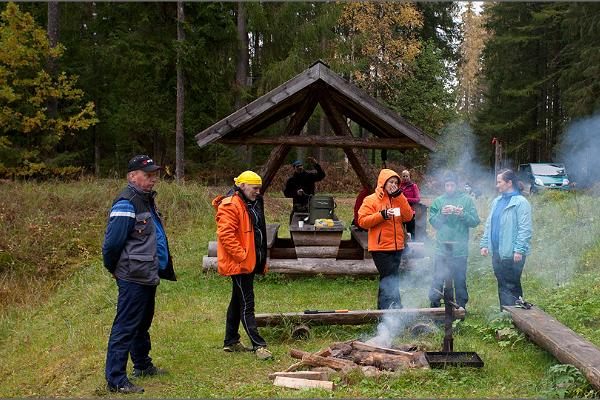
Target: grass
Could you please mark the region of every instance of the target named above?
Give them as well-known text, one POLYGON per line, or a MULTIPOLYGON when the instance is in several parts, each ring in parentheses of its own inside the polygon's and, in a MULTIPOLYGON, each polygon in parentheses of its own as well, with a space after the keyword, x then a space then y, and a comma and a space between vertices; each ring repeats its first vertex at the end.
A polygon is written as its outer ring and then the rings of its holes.
MULTIPOLYGON (((146 389, 145 397, 519 397, 599 396, 583 383, 572 386, 572 391, 561 392, 560 379, 575 372, 557 367, 555 358, 520 335, 504 342, 495 341, 491 327, 498 325, 497 288, 490 261, 476 252, 481 226, 474 231, 469 268, 469 316, 465 322, 457 324, 454 344, 456 351, 476 351, 485 362, 484 369, 413 370, 369 379, 359 374, 335 378, 338 388, 332 393, 319 390, 298 391, 274 387, 267 377, 270 372, 282 370, 294 362, 287 353, 292 346, 309 351, 321 349, 333 341, 370 336, 375 332, 375 325, 314 327, 308 340, 291 339, 289 327, 260 328, 276 360, 263 362, 248 354, 229 354, 222 351, 225 313, 230 294, 230 280, 201 272, 201 262, 209 240, 214 240, 214 214, 209 200, 226 188, 208 188, 191 183, 183 187, 160 182, 158 203, 164 213, 179 282, 162 282, 157 292, 157 309, 151 331, 153 343, 152 357, 157 365, 171 370, 170 376, 138 380, 146 389)), ((0 397, 49 396, 74 397, 107 396, 103 374, 107 340, 116 304, 116 286, 101 264, 100 248, 107 210, 123 182, 107 180, 69 183, 11 183, 0 185, 0 221, 3 227, 0 237, 0 397)), ((596 198, 580 195, 550 193, 534 198, 534 251, 527 261, 523 280, 525 297, 600 347, 600 294, 600 222, 595 211, 596 198)), ((271 274, 255 282, 257 312, 297 311, 307 309, 343 308, 358 309, 375 308, 377 279, 311 277, 293 279, 271 274)), ((281 235, 287 235, 288 200, 277 196, 267 196, 267 221, 282 223, 281 235)), ((404 289, 402 298, 424 306, 429 278, 425 267, 423 276, 413 277, 404 289)), ((418 338, 399 338, 401 342, 416 341, 424 348, 436 350, 441 346, 442 332, 418 338)), ((338 214, 346 221, 350 221, 353 199, 338 197, 338 214)), ((482 217, 487 213, 489 198, 477 201, 482 217)))

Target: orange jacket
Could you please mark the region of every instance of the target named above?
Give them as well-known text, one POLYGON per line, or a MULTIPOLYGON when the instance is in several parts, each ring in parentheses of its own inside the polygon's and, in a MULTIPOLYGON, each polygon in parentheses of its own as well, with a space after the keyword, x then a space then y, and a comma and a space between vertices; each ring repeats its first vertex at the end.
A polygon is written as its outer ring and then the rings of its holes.
POLYGON ((394 251, 404 249, 404 234, 402 222, 409 222, 413 216, 413 212, 405 196, 402 194, 394 198, 390 197, 384 189, 384 185, 388 179, 395 176, 400 180, 398 174, 392 170, 388 169, 382 169, 379 175, 377 185, 375 192, 365 198, 358 212, 358 221, 360 226, 368 230, 368 251, 394 251), (400 208, 400 216, 393 216, 386 220, 380 211, 388 209, 389 208, 400 208))
MULTIPOLYGON (((227 197, 221 196, 217 196, 212 202, 213 207, 217 210, 216 218, 217 228, 217 243, 218 273, 225 276, 240 274, 247 274, 253 272, 256 265, 256 257, 254 237, 254 228, 246 206, 244 202, 237 193, 227 197)), ((265 274, 267 270, 267 266, 265 265, 265 274)))

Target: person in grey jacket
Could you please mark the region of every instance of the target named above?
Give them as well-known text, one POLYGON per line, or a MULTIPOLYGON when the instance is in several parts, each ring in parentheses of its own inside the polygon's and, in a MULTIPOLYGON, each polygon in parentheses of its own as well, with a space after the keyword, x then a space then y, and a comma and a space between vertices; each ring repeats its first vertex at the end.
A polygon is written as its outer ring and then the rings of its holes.
POLYGON ((127 178, 129 184, 116 198, 111 209, 102 249, 104 265, 116 280, 118 291, 117 311, 112 327, 108 344, 105 372, 108 391, 120 393, 142 393, 145 389, 130 382, 127 376, 126 367, 129 356, 131 356, 134 368, 133 377, 140 377, 166 374, 166 371, 155 367, 149 355, 151 344, 149 332, 154 313, 156 288, 161 279, 176 280, 166 235, 154 199, 157 194, 153 190, 160 167, 147 155, 138 155, 129 161, 127 178))
POLYGON ((506 169, 498 173, 496 186, 500 194, 492 203, 490 212, 486 222, 484 233, 480 242, 480 251, 483 256, 487 256, 491 251, 492 257, 492 265, 498 284, 500 307, 507 305, 515 305, 517 301, 523 294, 521 283, 521 276, 524 266, 526 257, 530 252, 530 246, 532 231, 531 207, 529 203, 521 193, 522 189, 514 171, 506 169))

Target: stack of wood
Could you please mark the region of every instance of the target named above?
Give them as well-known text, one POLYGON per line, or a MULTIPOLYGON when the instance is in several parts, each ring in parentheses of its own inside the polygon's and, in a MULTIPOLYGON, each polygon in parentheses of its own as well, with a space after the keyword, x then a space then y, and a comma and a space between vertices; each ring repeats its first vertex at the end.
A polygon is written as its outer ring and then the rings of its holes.
POLYGON ((301 360, 292 365, 284 371, 272 373, 268 376, 275 381, 273 385, 297 389, 306 388, 320 388, 333 391, 334 385, 329 379, 332 373, 340 372, 344 374, 360 368, 366 376, 377 376, 383 371, 396 371, 408 368, 430 368, 423 351, 416 351, 416 346, 409 345, 397 346, 393 348, 380 347, 367 344, 357 340, 352 340, 344 342, 335 342, 328 347, 315 353, 311 353, 296 349, 290 349, 291 357, 301 360), (300 369, 309 367, 308 371, 300 369))

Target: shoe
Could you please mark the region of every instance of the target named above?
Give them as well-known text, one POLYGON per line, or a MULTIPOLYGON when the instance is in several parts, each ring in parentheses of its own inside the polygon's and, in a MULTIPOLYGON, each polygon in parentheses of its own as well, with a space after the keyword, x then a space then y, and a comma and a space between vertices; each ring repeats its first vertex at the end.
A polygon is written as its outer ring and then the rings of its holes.
POLYGON ((273 356, 271 352, 265 347, 259 347, 254 350, 254 351, 258 359, 263 360, 272 360, 273 356))
POLYGON ((243 352, 252 351, 252 349, 245 347, 241 342, 237 342, 231 345, 225 346, 224 345, 223 350, 226 352, 243 352))
POLYGON ((151 365, 151 366, 143 370, 134 368, 132 375, 132 377, 137 378, 152 376, 159 376, 166 375, 168 372, 165 370, 157 367, 153 365, 151 365))
POLYGON ((144 388, 136 385, 128 381, 127 381, 120 386, 116 386, 118 387, 108 385, 108 390, 111 392, 125 394, 135 394, 144 393, 144 388))

